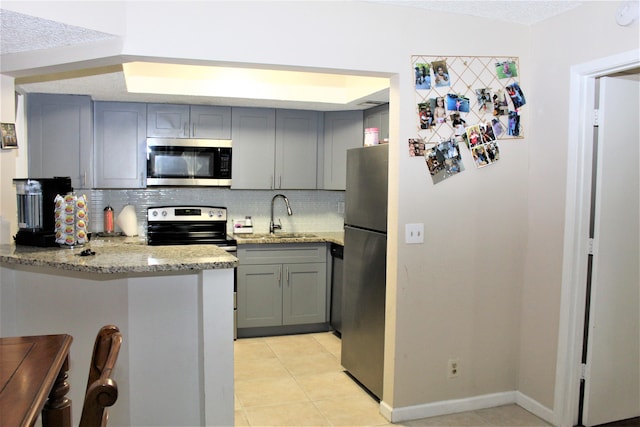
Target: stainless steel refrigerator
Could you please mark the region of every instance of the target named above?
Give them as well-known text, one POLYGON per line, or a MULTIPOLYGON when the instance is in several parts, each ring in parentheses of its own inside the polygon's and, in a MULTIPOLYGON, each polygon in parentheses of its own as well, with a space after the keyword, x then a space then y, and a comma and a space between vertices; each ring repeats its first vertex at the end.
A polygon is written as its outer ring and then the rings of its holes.
POLYGON ((347 176, 345 200, 344 273, 343 288, 343 310, 341 363, 344 368, 359 382, 378 398, 382 398, 384 347, 386 276, 388 161, 388 144, 351 149, 347 151, 347 176))

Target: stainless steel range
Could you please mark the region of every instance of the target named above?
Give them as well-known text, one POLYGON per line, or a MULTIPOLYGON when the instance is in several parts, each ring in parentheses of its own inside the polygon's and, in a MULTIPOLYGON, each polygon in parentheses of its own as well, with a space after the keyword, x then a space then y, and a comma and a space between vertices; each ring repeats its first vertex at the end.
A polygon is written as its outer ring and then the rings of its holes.
MULTIPOLYGON (((226 207, 202 206, 162 206, 160 207, 148 207, 147 212, 147 244, 152 245, 183 245, 206 244, 215 245, 235 256, 237 252, 237 241, 227 235, 227 211, 226 207)), ((236 271, 234 271, 234 339, 237 338, 237 284, 236 271)))
POLYGON ((237 241, 227 235, 227 211, 226 207, 202 206, 163 206, 159 207, 148 207, 147 212, 147 244, 152 245, 177 245, 210 244, 218 246, 230 252, 235 252, 237 248, 237 241))

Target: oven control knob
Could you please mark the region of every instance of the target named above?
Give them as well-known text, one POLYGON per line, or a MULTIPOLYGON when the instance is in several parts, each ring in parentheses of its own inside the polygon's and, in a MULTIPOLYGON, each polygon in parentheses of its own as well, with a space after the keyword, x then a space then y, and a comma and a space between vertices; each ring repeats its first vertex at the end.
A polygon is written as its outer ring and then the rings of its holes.
POLYGON ((165 217, 168 215, 168 212, 165 210, 162 211, 162 216, 165 217))
POLYGON ((158 214, 159 213, 155 210, 154 210, 151 212, 152 216, 156 217, 158 214))

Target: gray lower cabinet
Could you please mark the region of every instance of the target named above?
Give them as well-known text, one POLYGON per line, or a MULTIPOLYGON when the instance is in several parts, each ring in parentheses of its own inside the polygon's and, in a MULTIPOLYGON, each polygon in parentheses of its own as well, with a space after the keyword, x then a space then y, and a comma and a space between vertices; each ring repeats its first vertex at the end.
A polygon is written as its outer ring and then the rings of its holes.
POLYGON ((275 244, 273 245, 243 245, 238 248, 238 257, 240 261, 237 273, 238 328, 258 328, 318 324, 326 324, 327 284, 326 244, 275 244))
POLYGON ((92 187, 92 159, 93 137, 92 102, 89 96, 41 94, 29 94, 26 98, 28 136, 28 176, 36 178, 44 178, 58 176, 71 176, 73 189, 87 189, 92 187))
POLYGON ((94 182, 95 188, 146 188, 146 103, 94 102, 94 127, 95 175, 94 182))

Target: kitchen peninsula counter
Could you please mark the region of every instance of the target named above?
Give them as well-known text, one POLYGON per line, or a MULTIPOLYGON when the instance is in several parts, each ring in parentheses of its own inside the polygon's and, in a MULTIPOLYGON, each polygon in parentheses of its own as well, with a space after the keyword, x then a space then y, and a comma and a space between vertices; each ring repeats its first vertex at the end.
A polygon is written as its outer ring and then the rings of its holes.
POLYGON ((237 258, 217 246, 209 245, 163 246, 147 246, 143 240, 136 237, 117 237, 115 238, 93 240, 86 245, 73 248, 44 248, 9 245, 0 245, 0 263, 40 267, 99 274, 174 272, 195 270, 224 269, 237 267, 237 258), (95 255, 81 256, 85 250, 90 250, 95 255))
POLYGON ((236 257, 213 245, 147 246, 142 238, 94 238, 89 244, 75 248, 40 248, 0 244, 0 336, 67 334, 74 336, 70 356, 69 382, 71 386, 68 396, 72 401, 73 419, 79 420, 95 335, 103 325, 115 324, 122 330, 124 340, 114 374, 119 390, 118 400, 110 410, 110 424, 117 425, 228 426, 234 424, 233 343, 234 339, 234 268, 239 263, 236 257), (87 248, 96 255, 79 256, 87 248))

